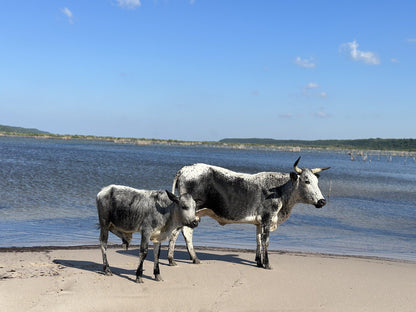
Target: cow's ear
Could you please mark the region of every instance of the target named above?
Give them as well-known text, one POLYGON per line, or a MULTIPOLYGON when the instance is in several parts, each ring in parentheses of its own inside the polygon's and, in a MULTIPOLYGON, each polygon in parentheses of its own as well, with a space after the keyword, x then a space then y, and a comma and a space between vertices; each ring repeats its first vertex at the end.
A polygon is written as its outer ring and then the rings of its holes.
POLYGON ((272 199, 277 198, 277 196, 276 192, 269 192, 266 197, 266 199, 272 199))
POLYGON ((290 172, 290 177, 292 182, 296 182, 298 178, 298 174, 294 172, 290 172))
POLYGON ((165 190, 170 200, 178 204, 179 202, 179 200, 177 196, 167 190, 165 190))

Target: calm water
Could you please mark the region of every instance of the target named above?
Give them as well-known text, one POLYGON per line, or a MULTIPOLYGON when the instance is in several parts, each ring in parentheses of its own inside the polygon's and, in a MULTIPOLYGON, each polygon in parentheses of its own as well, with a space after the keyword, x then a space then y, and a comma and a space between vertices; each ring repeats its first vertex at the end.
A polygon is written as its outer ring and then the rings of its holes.
MULTIPOLYGON (((295 160, 301 153, 300 167, 333 167, 321 174, 320 187, 329 202, 322 210, 306 205, 296 205, 291 218, 271 234, 270 249, 388 257, 416 261, 416 163, 413 157, 394 157, 390 160, 385 156, 372 155, 366 160, 351 161, 349 156, 343 153, 321 151, 296 153, 271 151, 221 149, 209 147, 146 146, 125 145, 111 143, 0 137, 0 247, 21 246, 98 244, 97 214, 95 204, 95 196, 103 186, 113 183, 148 189, 171 189, 172 180, 177 170, 187 164, 202 162, 248 173, 263 171, 290 171, 295 160)), ((255 249, 255 227, 251 225, 229 225, 222 227, 206 216, 194 233, 194 245, 255 249)), ((110 242, 119 243, 119 239, 110 234, 110 242)), ((140 235, 136 234, 133 244, 139 244, 140 235)))

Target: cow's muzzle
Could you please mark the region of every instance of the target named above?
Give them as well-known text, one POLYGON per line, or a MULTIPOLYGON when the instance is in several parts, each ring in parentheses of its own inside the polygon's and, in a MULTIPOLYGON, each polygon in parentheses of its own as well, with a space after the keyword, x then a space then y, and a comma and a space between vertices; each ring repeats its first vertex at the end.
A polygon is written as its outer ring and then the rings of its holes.
POLYGON ((321 208, 326 205, 326 201, 325 199, 322 199, 318 200, 317 204, 315 204, 316 209, 317 208, 321 208))
POLYGON ((199 221, 195 220, 191 222, 190 222, 187 226, 193 229, 194 228, 198 226, 198 222, 199 221))

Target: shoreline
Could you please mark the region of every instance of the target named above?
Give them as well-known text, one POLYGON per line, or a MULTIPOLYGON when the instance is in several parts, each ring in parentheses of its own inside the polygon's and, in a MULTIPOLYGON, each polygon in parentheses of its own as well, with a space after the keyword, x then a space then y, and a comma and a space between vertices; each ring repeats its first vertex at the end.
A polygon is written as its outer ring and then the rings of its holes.
MULTIPOLYGON (((278 250, 268 249, 269 253, 274 254, 281 255, 311 257, 319 257, 339 259, 355 259, 401 263, 416 264, 416 261, 411 260, 377 256, 365 255, 338 254, 318 252, 278 250)), ((0 254, 17 252, 21 253, 40 252, 48 252, 56 250, 100 250, 100 245, 96 245, 85 245, 63 246, 46 246, 10 247, 0 247, 0 254)), ((196 252, 198 255, 198 251, 205 252, 203 251, 224 252, 250 253, 255 254, 255 249, 238 248, 228 247, 198 246, 194 246, 196 252)), ((109 244, 107 248, 117 250, 124 250, 121 244, 109 244)), ((182 245, 176 245, 174 250, 186 251, 186 246, 182 245)), ((128 250, 139 249, 140 245, 131 244, 128 250)), ((167 251, 167 245, 162 245, 162 250, 167 251)), ((152 244, 148 247, 152 250, 152 244)))
POLYGON ((107 137, 87 135, 70 135, 48 134, 32 134, 4 133, 0 132, 0 137, 18 137, 40 139, 54 139, 67 141, 68 140, 78 140, 88 142, 106 142, 118 144, 129 144, 143 146, 157 145, 168 146, 189 146, 202 147, 221 148, 243 150, 276 151, 299 153, 301 152, 322 151, 330 151, 340 153, 345 153, 351 156, 351 161, 355 157, 375 156, 377 155, 381 156, 416 157, 416 151, 394 150, 383 150, 349 147, 342 148, 331 146, 324 147, 302 146, 264 144, 242 143, 228 143, 216 141, 187 141, 168 139, 129 138, 107 137))

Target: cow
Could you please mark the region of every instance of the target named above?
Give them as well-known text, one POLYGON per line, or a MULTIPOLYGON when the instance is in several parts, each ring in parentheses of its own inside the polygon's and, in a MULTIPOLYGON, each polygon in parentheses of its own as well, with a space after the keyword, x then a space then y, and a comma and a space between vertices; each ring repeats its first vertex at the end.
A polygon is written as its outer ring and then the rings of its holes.
MULTIPOLYGON (((213 218, 221 225, 233 223, 246 223, 256 225, 256 240, 257 246, 255 259, 257 266, 267 269, 271 269, 268 257, 269 233, 277 229, 279 225, 288 219, 295 204, 300 203, 311 204, 318 208, 324 207, 326 201, 318 186, 318 173, 331 167, 310 169, 298 167, 300 156, 293 165, 294 172, 287 173, 271 172, 262 172, 255 174, 238 173, 224 168, 200 163, 183 167, 177 172, 173 182, 172 193, 177 189, 178 194, 185 193, 191 194, 197 204, 197 217, 208 216, 213 218)), ((200 263, 193 248, 192 239, 193 229, 185 227, 182 230, 189 254, 194 263, 200 263)), ((180 229, 174 231, 170 240, 168 255, 169 265, 176 265, 174 258, 174 248, 180 229)))
POLYGON ((140 261, 136 274, 136 283, 143 283, 143 263, 147 255, 149 242, 151 240, 154 246, 154 274, 156 282, 162 280, 159 267, 160 245, 162 241, 168 239, 171 235, 173 230, 186 226, 190 228, 195 228, 198 224, 198 219, 195 214, 196 204, 191 195, 184 193, 178 197, 168 191, 152 190, 140 190, 125 186, 113 185, 109 185, 101 190, 96 197, 96 201, 98 213, 100 229, 100 243, 103 261, 103 269, 106 275, 112 275, 107 259, 106 255, 108 235, 109 231, 122 238, 123 243, 129 244, 133 233, 137 232, 141 232, 141 240, 139 257, 140 261))

